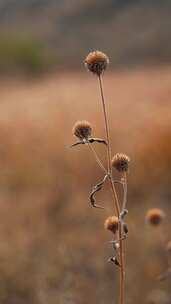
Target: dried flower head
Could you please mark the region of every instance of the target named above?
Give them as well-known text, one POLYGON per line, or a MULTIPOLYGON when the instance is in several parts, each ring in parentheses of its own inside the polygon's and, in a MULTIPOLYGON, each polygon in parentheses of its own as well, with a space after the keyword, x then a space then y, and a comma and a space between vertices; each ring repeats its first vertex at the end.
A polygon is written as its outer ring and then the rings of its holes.
POLYGON ((171 240, 167 243, 167 247, 166 248, 169 254, 171 254, 171 240))
POLYGON ((146 215, 146 220, 152 225, 157 226, 162 222, 165 217, 165 214, 163 210, 156 208, 155 208, 148 210, 148 211, 146 215))
POLYGON ((118 217, 114 216, 109 216, 105 221, 104 225, 105 229, 109 230, 115 234, 117 232, 119 223, 118 217))
POLYGON ((127 155, 121 153, 117 153, 116 156, 115 154, 112 160, 112 166, 117 170, 120 172, 128 171, 128 170, 130 159, 127 155))
POLYGON ((109 63, 109 59, 107 55, 100 51, 94 51, 89 53, 85 60, 85 65, 88 69, 88 70, 97 75, 100 76, 102 72, 106 70, 107 66, 109 63))
POLYGON ((77 121, 74 126, 73 129, 73 134, 81 140, 85 139, 87 140, 90 135, 91 137, 92 127, 91 129, 91 124, 87 121, 77 121))

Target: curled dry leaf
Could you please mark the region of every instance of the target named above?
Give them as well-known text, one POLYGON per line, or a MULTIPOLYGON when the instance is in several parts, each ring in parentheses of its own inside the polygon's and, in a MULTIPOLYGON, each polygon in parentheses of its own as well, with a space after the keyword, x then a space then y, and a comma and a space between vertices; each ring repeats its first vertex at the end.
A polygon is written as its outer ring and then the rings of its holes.
POLYGON ((95 185, 93 188, 92 192, 90 194, 90 199, 91 205, 95 208, 96 208, 104 209, 105 208, 101 206, 96 204, 96 200, 94 196, 95 196, 96 192, 100 191, 102 188, 105 182, 107 177, 109 176, 107 175, 106 174, 102 181, 95 185))

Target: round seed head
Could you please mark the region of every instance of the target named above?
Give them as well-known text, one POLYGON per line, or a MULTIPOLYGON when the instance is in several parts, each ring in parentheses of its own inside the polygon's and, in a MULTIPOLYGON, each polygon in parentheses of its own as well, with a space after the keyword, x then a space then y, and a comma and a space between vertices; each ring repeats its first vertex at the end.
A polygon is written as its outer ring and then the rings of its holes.
POLYGON ((120 172, 124 172, 128 171, 130 159, 127 155, 121 153, 117 153, 116 156, 115 154, 112 160, 112 165, 116 170, 120 172))
POLYGON ((104 225, 105 229, 109 230, 114 234, 117 232, 119 223, 118 217, 114 216, 109 216, 105 221, 104 225))
POLYGON ((106 70, 107 66, 109 63, 109 59, 107 55, 100 51, 94 51, 89 53, 85 60, 85 65, 88 69, 91 72, 99 76, 100 76, 102 72, 106 70))
POLYGON ((81 140, 86 139, 91 136, 92 128, 91 129, 91 124, 87 121, 77 121, 74 126, 73 129, 73 134, 81 140))
POLYGON ((154 226, 158 226, 160 223, 161 225, 161 223, 165 217, 165 214, 163 210, 156 208, 155 208, 148 210, 148 211, 146 215, 146 219, 150 224, 154 226))
POLYGON ((167 243, 167 247, 166 248, 169 254, 171 254, 171 240, 167 243))

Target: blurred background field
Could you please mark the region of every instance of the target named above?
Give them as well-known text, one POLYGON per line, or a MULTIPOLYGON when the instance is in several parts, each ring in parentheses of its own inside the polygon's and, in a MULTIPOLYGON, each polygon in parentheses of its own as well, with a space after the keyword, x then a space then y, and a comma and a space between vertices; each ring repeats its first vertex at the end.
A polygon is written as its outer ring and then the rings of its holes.
POLYGON ((124 68, 125 66, 167 64, 171 62, 171 45, 170 41, 171 29, 171 21, 170 17, 171 5, 170 0, 90 0, 14 0, 1 0, 0 5, 0 21, 1 25, 0 34, 0 67, 3 74, 11 72, 15 73, 37 73, 48 69, 52 70, 57 68, 66 69, 76 68, 80 71, 80 59, 84 57, 89 50, 102 48, 112 58, 111 65, 114 67, 124 68))
MULTIPOLYGON (((92 123, 94 136, 104 137, 103 120, 96 78, 84 70, 83 59, 90 50, 98 48, 108 53, 111 63, 104 77, 105 93, 107 98, 110 117, 113 153, 123 152, 131 156, 129 179, 128 208, 129 239, 127 243, 127 303, 171 304, 170 278, 162 282, 157 281, 156 277, 168 268, 165 244, 171 237, 171 208, 170 204, 171 190, 171 147, 170 143, 171 133, 171 67, 170 18, 171 6, 170 1, 83 1, 4 0, 0 4, 1 33, 0 38, 0 157, 0 301, 4 304, 57 304, 113 303, 113 297, 118 297, 118 271, 106 262, 111 253, 111 249, 108 243, 111 235, 103 229, 104 219, 113 211, 110 193, 106 187, 104 192, 98 195, 99 200, 106 206, 106 212, 91 209, 88 198, 92 186, 102 178, 102 173, 95 163, 89 151, 84 146, 73 149, 68 148, 75 140, 72 135, 72 127, 76 120, 86 119, 92 123), (162 207, 166 213, 166 220, 161 229, 154 230, 145 223, 145 212, 152 207, 162 207)), ((97 146, 97 150, 103 158, 105 148, 97 146)))

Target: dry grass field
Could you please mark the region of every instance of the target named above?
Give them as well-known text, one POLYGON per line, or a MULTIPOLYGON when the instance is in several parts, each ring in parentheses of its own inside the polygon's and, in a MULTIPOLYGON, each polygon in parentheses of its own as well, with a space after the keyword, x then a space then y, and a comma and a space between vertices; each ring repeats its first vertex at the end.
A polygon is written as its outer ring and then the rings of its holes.
MULTIPOLYGON (((76 120, 85 119, 91 122, 93 127, 93 136, 104 137, 103 121, 96 78, 88 73, 71 73, 67 72, 42 78, 34 81, 0 80, 0 248, 0 303, 5 304, 64 304, 113 303, 113 295, 118 295, 118 270, 113 268, 106 262, 110 253, 109 241, 110 237, 103 227, 104 218, 113 211, 109 191, 103 191, 98 197, 106 207, 105 211, 91 209, 88 198, 92 186, 102 177, 102 173, 95 163, 86 146, 70 149, 69 147, 74 141, 71 131, 76 120)), ((128 198, 129 212, 128 220, 129 226, 129 240, 127 244, 127 303, 171 304, 170 278, 162 282, 157 281, 156 277, 167 269, 167 259, 164 245, 171 237, 170 229, 171 225, 171 143, 171 68, 156 68, 117 72, 115 73, 107 72, 104 79, 106 97, 108 101, 113 147, 113 153, 124 152, 131 157, 128 198), (167 215, 165 223, 157 231, 146 224, 144 218, 147 209, 154 206, 163 208, 167 215)), ((97 152, 103 155, 103 147, 97 146, 97 152)))

